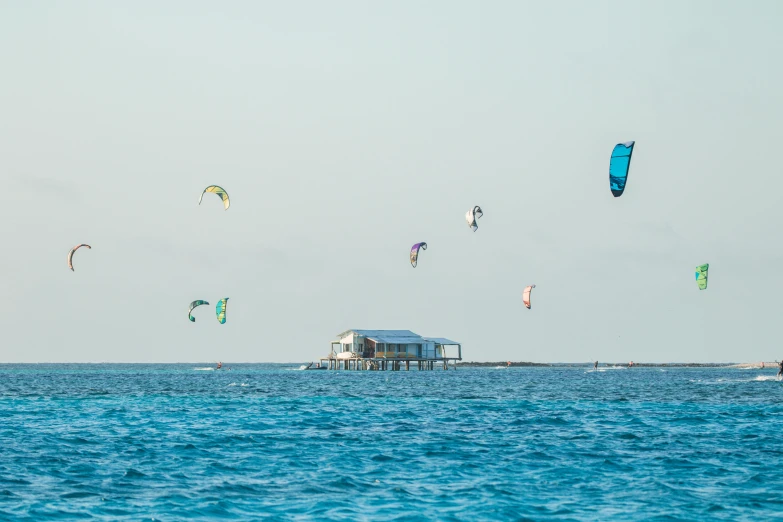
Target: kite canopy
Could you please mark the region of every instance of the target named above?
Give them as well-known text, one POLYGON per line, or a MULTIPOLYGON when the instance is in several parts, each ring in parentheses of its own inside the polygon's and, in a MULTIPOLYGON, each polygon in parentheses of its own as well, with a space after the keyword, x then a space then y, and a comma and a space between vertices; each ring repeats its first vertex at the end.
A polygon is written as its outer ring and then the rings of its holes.
POLYGON ((613 149, 610 161, 609 179, 611 192, 616 198, 623 194, 627 180, 632 154, 635 142, 631 141, 618 144, 613 149))
POLYGON ((208 192, 214 193, 218 195, 222 200, 226 211, 230 207, 230 202, 229 197, 227 193, 222 187, 216 185, 212 185, 205 188, 199 200, 199 205, 201 204, 204 194, 208 192))
POLYGON ((77 250, 82 247, 87 247, 85 248, 91 249, 91 246, 86 244, 79 244, 70 250, 67 256, 67 260, 68 266, 74 272, 74 268, 72 262, 73 256, 76 250, 77 250))
POLYGON ((415 243, 411 248, 410 255, 410 259, 411 265, 415 268, 417 265, 417 261, 419 250, 426 250, 427 246, 426 242, 415 243))
POLYGON ((226 314, 227 300, 230 298, 224 298, 219 301, 216 306, 216 313, 217 319, 220 324, 225 324, 226 320, 226 314))
POLYGON ((470 228, 475 232, 478 227, 477 223, 477 219, 483 217, 483 212, 479 206, 475 206, 466 213, 466 220, 470 228))
POLYGON ((527 309, 531 309, 531 303, 530 298, 531 294, 531 290, 537 286, 535 285, 529 285, 524 289, 523 294, 523 302, 525 306, 527 309))
POLYGON ((195 318, 193 317, 191 312, 197 307, 203 305, 208 305, 210 304, 206 301, 202 300, 197 300, 190 303, 188 313, 188 317, 191 322, 195 322, 195 318))
POLYGON ((697 266, 695 274, 697 285, 700 290, 704 290, 707 288, 708 278, 708 272, 709 264, 702 264, 704 265, 697 266))

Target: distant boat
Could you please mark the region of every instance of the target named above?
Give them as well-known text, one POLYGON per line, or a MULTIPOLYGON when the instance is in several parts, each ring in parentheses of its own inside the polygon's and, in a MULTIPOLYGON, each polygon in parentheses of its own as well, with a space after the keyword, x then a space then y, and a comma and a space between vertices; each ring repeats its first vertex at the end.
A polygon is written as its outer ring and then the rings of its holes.
POLYGON ((325 370, 328 368, 319 364, 317 365, 313 365, 316 364, 312 362, 308 364, 300 366, 299 370, 325 370))

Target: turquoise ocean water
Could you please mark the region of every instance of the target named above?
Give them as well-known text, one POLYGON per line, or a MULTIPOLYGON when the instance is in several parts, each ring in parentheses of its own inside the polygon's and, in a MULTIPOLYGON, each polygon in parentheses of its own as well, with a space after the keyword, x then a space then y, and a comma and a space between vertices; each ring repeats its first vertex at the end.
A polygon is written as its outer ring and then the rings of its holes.
POLYGON ((0 365, 0 520, 102 519, 106 520, 255 519, 298 520, 757 520, 783 515, 783 383, 774 380, 775 369, 624 369, 590 372, 585 368, 461 368, 457 371, 363 372, 305 372, 286 365, 232 365, 232 371, 196 370, 205 364, 171 365, 0 365))

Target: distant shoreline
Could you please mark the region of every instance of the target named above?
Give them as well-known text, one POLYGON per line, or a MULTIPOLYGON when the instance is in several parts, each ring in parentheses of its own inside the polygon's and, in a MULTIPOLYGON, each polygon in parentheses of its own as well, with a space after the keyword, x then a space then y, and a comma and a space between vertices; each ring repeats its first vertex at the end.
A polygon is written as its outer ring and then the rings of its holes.
MULTIPOLYGON (((652 368, 668 367, 687 368, 719 367, 724 368, 762 368, 762 362, 752 363, 643 363, 638 363, 634 362, 633 367, 652 368)), ((510 367, 592 367, 594 363, 545 363, 523 362, 511 362, 510 367)), ((488 367, 507 366, 508 362, 502 361, 500 362, 458 362, 456 366, 467 367, 488 367)), ((628 367, 628 363, 605 363, 599 362, 599 368, 618 366, 623 367, 628 367)), ((777 362, 764 362, 764 369, 777 368, 777 362)))
MULTIPOLYGON (((159 366, 194 365, 206 367, 214 367, 216 363, 208 362, 0 362, 0 368, 7 366, 98 366, 107 365, 130 366, 159 366)), ((729 362, 725 363, 708 362, 702 363, 689 362, 685 363, 674 362, 662 363, 634 363, 633 367, 650 368, 751 368, 762 369, 762 362, 744 363, 729 362)), ((522 361, 511 362, 511 367, 578 368, 592 368, 594 363, 588 362, 567 363, 542 363, 522 361)), ((235 362, 227 361, 222 364, 227 368, 233 366, 237 368, 247 365, 301 366, 302 362, 235 362)), ((456 362, 457 367, 507 367, 507 361, 488 362, 472 361, 456 362)), ((628 362, 599 362, 599 368, 616 367, 628 368, 628 362)), ((765 362, 763 369, 778 369, 778 362, 765 362)))

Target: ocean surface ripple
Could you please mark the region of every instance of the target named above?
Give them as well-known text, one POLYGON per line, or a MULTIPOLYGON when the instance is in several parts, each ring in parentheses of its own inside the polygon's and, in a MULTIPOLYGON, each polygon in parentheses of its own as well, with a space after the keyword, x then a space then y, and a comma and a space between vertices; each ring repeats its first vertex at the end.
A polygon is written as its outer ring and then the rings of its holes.
POLYGON ((774 378, 775 370, 639 368, 593 372, 583 368, 461 368, 455 371, 400 371, 396 372, 298 371, 291 365, 233 365, 232 371, 203 371, 204 365, 6 365, 0 365, 0 519, 197 520, 261 519, 298 520, 756 520, 779 516, 783 506, 783 384, 774 378))

